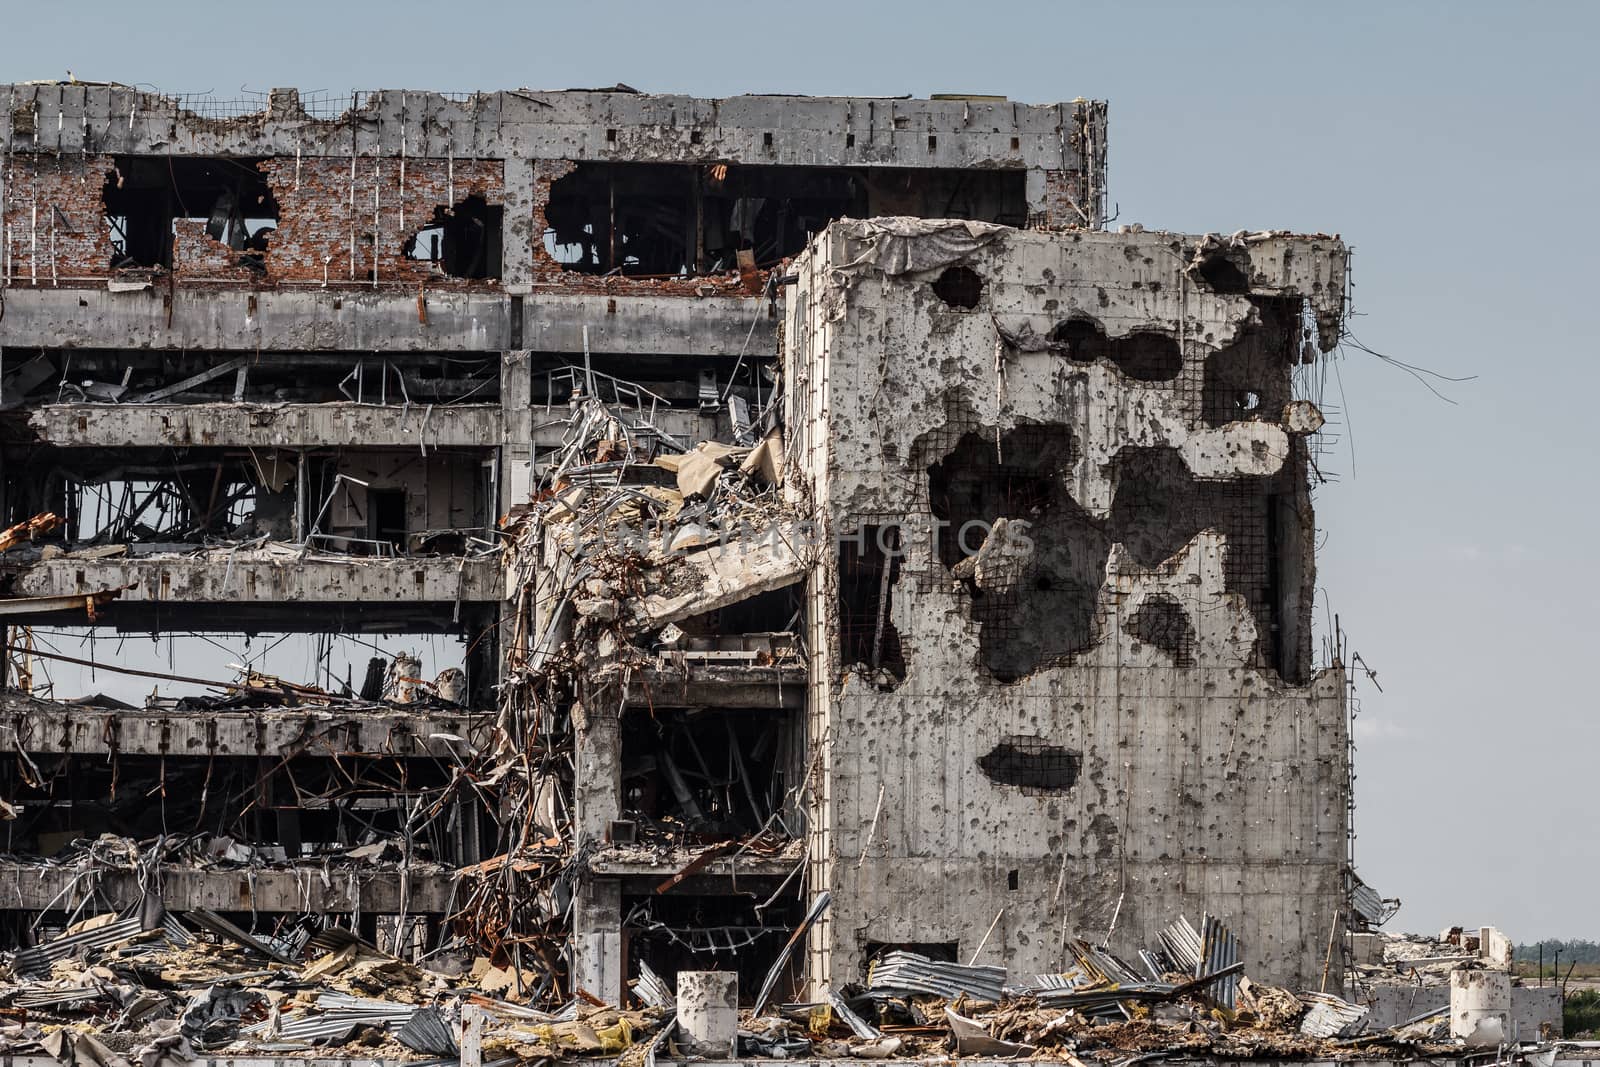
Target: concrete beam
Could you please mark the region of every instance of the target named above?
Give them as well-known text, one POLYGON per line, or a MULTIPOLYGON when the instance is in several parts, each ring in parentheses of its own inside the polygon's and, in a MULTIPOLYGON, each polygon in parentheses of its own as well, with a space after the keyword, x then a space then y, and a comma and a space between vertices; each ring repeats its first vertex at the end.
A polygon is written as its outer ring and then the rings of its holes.
POLYGON ((51 404, 38 408, 29 415, 29 426, 40 438, 60 447, 110 447, 193 446, 301 448, 333 445, 371 447, 489 447, 501 438, 501 406, 488 404, 390 406, 342 403, 223 403, 124 405, 92 404, 51 404))
POLYGON ((16 153, 154 153, 176 155, 398 155, 402 148, 417 157, 633 160, 690 164, 732 163, 766 166, 1045 167, 1098 172, 1103 165, 1076 133, 1081 126, 1094 130, 1093 142, 1104 142, 1105 104, 1088 101, 1032 105, 1001 99, 908 99, 745 95, 714 99, 672 94, 525 90, 485 92, 463 99, 416 89, 362 93, 359 99, 306 101, 315 114, 282 107, 223 122, 191 110, 206 101, 173 99, 130 87, 27 83, 0 87, 11 103, 0 111, 0 138, 16 153))
POLYGON ((307 708, 193 712, 95 708, 12 695, 0 696, 0 752, 102 756, 109 754, 255 757, 269 754, 283 756, 302 751, 327 755, 449 759, 457 753, 450 742, 429 739, 440 732, 463 738, 469 746, 481 745, 493 723, 493 716, 460 711, 349 710, 307 708))
MULTIPOLYGON (((442 914, 450 911, 455 870, 431 864, 412 864, 408 899, 402 902, 402 879, 397 864, 358 863, 334 860, 325 868, 320 862, 268 868, 203 869, 176 864, 161 867, 161 893, 166 905, 176 911, 204 908, 215 910, 301 913, 352 912, 398 913, 403 909, 410 914, 442 914)), ((74 865, 54 865, 39 861, 0 856, 0 908, 34 911, 71 909, 94 887, 101 903, 114 910, 129 907, 141 898, 137 872, 130 870, 99 870, 86 879, 74 865)))
MULTIPOLYGON (((431 292, 426 296, 427 323, 418 322, 416 293, 394 291, 158 289, 114 293, 100 288, 35 288, 14 285, 6 289, 6 315, 0 322, 0 343, 8 347, 198 349, 241 351, 502 351, 513 347, 512 299, 499 291, 431 292)), ((522 301, 523 349, 581 354, 583 326, 589 325, 591 353, 736 357, 740 354, 774 355, 778 317, 763 297, 565 293, 546 286, 522 301)), ((588 275, 573 275, 574 285, 592 283, 588 275)))
MULTIPOLYGON (((590 872, 596 876, 623 878, 652 878, 659 884, 687 866, 693 860, 693 853, 685 849, 675 849, 663 854, 641 855, 643 848, 607 848, 595 852, 589 862, 590 872)), ((804 853, 803 843, 797 841, 775 855, 724 856, 711 861, 696 873, 695 878, 728 879, 744 877, 781 877, 790 874, 804 853)))
POLYGON ((200 557, 171 554, 136 558, 85 559, 68 556, 35 562, 17 570, 15 593, 20 596, 82 595, 99 590, 127 587, 116 604, 165 603, 178 607, 204 603, 342 603, 356 608, 369 603, 490 603, 499 600, 501 579, 495 558, 437 557, 394 558, 310 556, 302 560, 286 549, 269 557, 241 551, 231 562, 224 551, 200 557))
POLYGON ((778 314, 764 297, 717 296, 700 298, 668 295, 577 294, 538 288, 525 304, 524 347, 538 351, 579 353, 583 352, 583 326, 588 325, 590 352, 604 354, 722 356, 736 358, 742 350, 751 355, 775 355, 778 314))
MULTIPOLYGON (((715 423, 708 431, 707 422, 695 409, 658 409, 653 416, 636 414, 634 409, 617 405, 611 409, 617 416, 632 425, 637 422, 647 421, 659 431, 689 445, 713 436, 715 423)), ((560 449, 566 444, 565 435, 570 432, 569 420, 570 412, 564 407, 552 406, 548 413, 542 406, 532 409, 531 439, 536 450, 560 449)))
POLYGON ((6 289, 6 314, 0 322, 0 344, 7 347, 201 349, 244 351, 500 351, 510 346, 510 304, 508 298, 496 292, 430 292, 425 296, 426 322, 420 320, 417 291, 260 290, 169 289, 153 287, 129 292, 110 292, 103 288, 49 289, 12 286, 6 289))
POLYGON ((705 707, 759 710, 798 710, 804 707, 807 675, 804 665, 790 666, 692 666, 683 671, 658 668, 631 670, 625 685, 619 677, 603 677, 598 681, 607 691, 594 699, 599 706, 607 705, 615 699, 613 694, 621 687, 627 707, 705 707))

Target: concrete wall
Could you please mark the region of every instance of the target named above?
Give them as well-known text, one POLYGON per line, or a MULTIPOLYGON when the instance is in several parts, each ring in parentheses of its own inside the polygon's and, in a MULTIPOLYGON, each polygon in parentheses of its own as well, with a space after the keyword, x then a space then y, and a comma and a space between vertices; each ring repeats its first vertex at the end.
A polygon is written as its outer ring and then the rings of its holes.
MULTIPOLYGON (((1367 1029, 1377 1030, 1399 1025, 1434 1009, 1448 1009, 1450 1002, 1450 986, 1394 985, 1370 985, 1355 997, 1356 1002, 1369 1007, 1367 1029)), ((1537 1041, 1547 1034, 1559 1037, 1562 1033, 1562 998, 1560 989, 1554 983, 1543 986, 1513 985, 1511 989, 1511 1029, 1507 1036, 1514 1041, 1537 1041)))
MULTIPOLYGON (((1267 982, 1314 985, 1343 888, 1347 744, 1342 672, 1309 670, 1310 512, 1299 440, 1279 409, 1228 422, 1205 419, 1213 368, 1264 314, 1260 298, 1305 299, 1329 336, 1342 304, 1343 250, 1334 240, 1272 238, 1243 249, 1249 292, 1219 294, 1189 271, 1197 241, 1166 234, 1042 234, 957 227, 909 238, 867 223, 832 226, 799 264, 785 336, 792 490, 823 529, 820 568, 811 581, 809 741, 820 748, 822 779, 811 800, 811 889, 831 889, 834 904, 811 940, 813 982, 855 981, 868 943, 952 943, 965 961, 995 924, 980 959, 1024 974, 1059 969, 1064 936, 1084 936, 1129 952, 1178 915, 1217 914, 1241 936, 1251 974, 1267 982), (849 601, 853 577, 833 546, 864 523, 900 526, 903 557, 890 577, 886 625, 905 661, 879 670, 857 668, 844 629, 863 625, 849 601), (959 453, 989 481, 953 482, 947 507, 1000 484, 1015 497, 984 516, 1032 523, 1026 537, 990 544, 965 579, 934 542, 931 485, 959 453), (1135 380, 1113 356, 1036 343, 1072 317, 1091 317, 1111 342, 1144 331, 1172 339, 1180 359, 1166 380, 1135 380), (1174 456, 1128 523, 1122 520, 1128 470, 1154 450, 1174 456), (953 262, 974 271, 983 287, 970 308, 947 305, 932 286, 953 262), (1262 619, 1300 632, 1278 652, 1288 685, 1269 664, 1262 619), (1251 510, 1249 493, 1269 484, 1289 512, 1251 510), (1140 611, 1149 603, 1181 638, 1141 630, 1140 611), (1258 571, 1278 578, 1272 600, 1238 586, 1258 571), (1202 513, 1185 511, 1220 486, 1236 490, 1202 513), (1075 611, 1088 621, 1082 642, 1062 642, 1075 611), (1281 529, 1276 551, 1253 524, 1271 518, 1281 529), (996 599, 1015 605, 1016 620, 992 613, 996 599), (1026 669, 1005 667, 1020 648, 1026 669)), ((1252 387, 1287 397, 1299 328, 1252 387)))

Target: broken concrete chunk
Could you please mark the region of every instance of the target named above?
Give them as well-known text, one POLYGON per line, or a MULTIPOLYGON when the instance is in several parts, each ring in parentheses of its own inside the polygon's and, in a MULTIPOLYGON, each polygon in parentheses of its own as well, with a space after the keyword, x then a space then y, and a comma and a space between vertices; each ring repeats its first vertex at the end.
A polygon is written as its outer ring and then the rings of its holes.
POLYGON ((964 580, 972 580, 980 590, 987 592, 1008 589, 1020 582, 1033 558, 1035 544, 1029 536, 1032 526, 1028 521, 999 517, 994 522, 985 540, 975 553, 959 561, 951 570, 953 575, 964 580))
POLYGON ((1296 400, 1287 404, 1283 410, 1283 424, 1289 433, 1299 435, 1317 433, 1325 423, 1325 418, 1315 404, 1308 400, 1296 400))
POLYGON ((617 618, 619 613, 619 607, 616 601, 611 599, 589 598, 574 600, 574 609, 581 616, 602 621, 611 621, 617 618))
POLYGON ((722 471, 733 467, 748 454, 750 450, 717 442, 701 442, 692 450, 681 455, 660 456, 655 461, 655 465, 676 473, 678 490, 684 498, 703 498, 709 495, 722 471))
POLYGON ((628 623, 636 631, 649 630, 737 603, 760 594, 800 582, 806 574, 807 564, 791 546, 779 538, 717 546, 681 559, 677 564, 689 572, 686 581, 674 585, 693 585, 687 591, 673 595, 653 594, 631 601, 628 623))

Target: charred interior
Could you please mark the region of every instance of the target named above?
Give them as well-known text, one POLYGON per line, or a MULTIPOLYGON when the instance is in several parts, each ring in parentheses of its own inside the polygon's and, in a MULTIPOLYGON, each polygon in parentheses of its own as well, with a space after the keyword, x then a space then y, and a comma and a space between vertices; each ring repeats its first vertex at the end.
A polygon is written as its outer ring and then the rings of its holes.
POLYGON ((1016 171, 767 166, 720 163, 701 165, 582 162, 553 183, 545 211, 547 252, 568 271, 648 277, 694 276, 750 268, 767 269, 800 252, 812 236, 836 218, 887 215, 969 219, 1022 226, 1028 214, 1023 175, 1016 171))
POLYGON ((789 804, 787 793, 796 783, 785 780, 792 760, 793 723, 791 718, 747 709, 674 709, 655 712, 643 709, 628 711, 621 726, 622 806, 623 817, 649 823, 673 835, 695 843, 719 839, 735 839, 762 832, 789 804))

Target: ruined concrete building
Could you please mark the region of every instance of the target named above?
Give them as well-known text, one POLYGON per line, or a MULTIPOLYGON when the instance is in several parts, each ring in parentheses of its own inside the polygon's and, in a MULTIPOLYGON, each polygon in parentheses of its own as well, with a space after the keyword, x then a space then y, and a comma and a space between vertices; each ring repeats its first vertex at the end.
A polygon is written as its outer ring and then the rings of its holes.
POLYGON ((1347 254, 1336 238, 1266 233, 1200 237, 1105 229, 1105 106, 1088 101, 1032 107, 996 99, 690 98, 623 91, 381 92, 333 102, 275 89, 253 112, 107 84, 0 86, 0 527, 0 607, 7 630, 0 797, 8 806, 0 894, 5 943, 32 944, 87 913, 162 904, 172 916, 215 916, 279 941, 340 925, 405 955, 481 957, 516 995, 558 1002, 579 990, 615 1004, 650 973, 737 968, 746 1000, 856 983, 890 949, 1035 975, 1065 972, 1080 938, 1131 957, 1187 914, 1267 980, 1316 987, 1350 926, 1348 739, 1342 670, 1313 664, 1312 378, 1341 331, 1347 254), (213 677, 176 659, 168 671, 196 694, 131 703, 43 689, 35 670, 70 655, 121 670, 113 642, 75 653, 35 639, 47 627, 136 635, 287 633, 319 649, 338 635, 458 635, 463 663, 441 673, 389 638, 364 677, 213 677))

